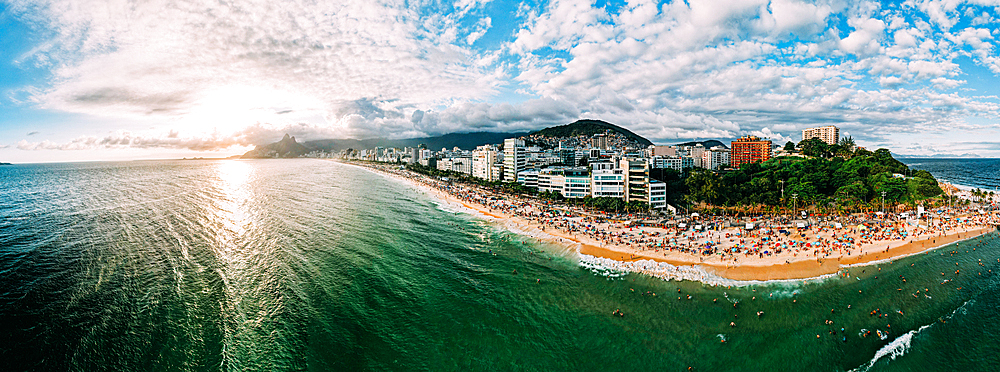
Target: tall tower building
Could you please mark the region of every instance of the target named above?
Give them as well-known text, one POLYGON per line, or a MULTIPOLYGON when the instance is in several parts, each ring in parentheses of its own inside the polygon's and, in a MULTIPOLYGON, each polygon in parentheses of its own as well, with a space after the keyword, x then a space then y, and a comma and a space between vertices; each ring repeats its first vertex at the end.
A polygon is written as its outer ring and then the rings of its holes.
POLYGON ((504 173, 503 182, 517 182, 518 173, 524 170, 526 164, 525 153, 525 143, 523 140, 515 138, 511 138, 504 141, 504 173))

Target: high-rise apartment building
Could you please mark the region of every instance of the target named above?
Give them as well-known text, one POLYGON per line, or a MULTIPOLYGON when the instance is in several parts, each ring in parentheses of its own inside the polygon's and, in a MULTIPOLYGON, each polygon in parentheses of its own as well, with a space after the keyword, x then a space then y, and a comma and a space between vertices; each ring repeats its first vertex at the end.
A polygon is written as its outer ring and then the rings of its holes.
POLYGON ((830 145, 837 144, 839 140, 839 128, 831 125, 832 126, 827 126, 814 128, 810 128, 802 130, 802 141, 813 138, 817 138, 830 145))
POLYGON ((730 160, 731 166, 738 168, 745 164, 768 161, 771 157, 771 140, 763 140, 754 136, 746 136, 731 142, 731 147, 730 160))
POLYGON ((515 138, 511 138, 504 141, 504 182, 516 182, 518 179, 518 173, 524 170, 526 162, 525 157, 525 143, 523 140, 515 138))
POLYGON ((497 167, 494 166, 498 161, 499 153, 495 147, 488 145, 484 145, 476 148, 472 153, 472 175, 477 178, 483 179, 489 181, 499 181, 503 175, 496 173, 497 167))

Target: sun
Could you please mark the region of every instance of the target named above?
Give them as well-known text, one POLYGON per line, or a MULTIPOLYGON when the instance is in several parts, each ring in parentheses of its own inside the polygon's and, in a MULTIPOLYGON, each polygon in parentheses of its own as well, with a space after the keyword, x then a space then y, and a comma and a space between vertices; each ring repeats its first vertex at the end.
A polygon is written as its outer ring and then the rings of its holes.
POLYGON ((237 85, 230 85, 207 90, 201 94, 188 113, 181 118, 187 130, 197 133, 225 135, 235 134, 251 126, 260 124, 275 125, 290 124, 294 122, 291 117, 283 114, 290 112, 313 111, 322 106, 320 100, 310 95, 284 90, 266 88, 257 86, 237 85))

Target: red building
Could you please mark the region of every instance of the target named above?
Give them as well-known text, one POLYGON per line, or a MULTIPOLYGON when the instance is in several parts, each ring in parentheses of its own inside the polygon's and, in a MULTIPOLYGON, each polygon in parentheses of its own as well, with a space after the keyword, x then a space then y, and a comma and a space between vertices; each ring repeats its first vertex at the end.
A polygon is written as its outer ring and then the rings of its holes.
POLYGON ((764 162, 771 158, 771 149, 772 145, 770 140, 763 140, 754 136, 747 136, 731 142, 731 166, 737 168, 743 164, 747 164, 757 162, 764 162))

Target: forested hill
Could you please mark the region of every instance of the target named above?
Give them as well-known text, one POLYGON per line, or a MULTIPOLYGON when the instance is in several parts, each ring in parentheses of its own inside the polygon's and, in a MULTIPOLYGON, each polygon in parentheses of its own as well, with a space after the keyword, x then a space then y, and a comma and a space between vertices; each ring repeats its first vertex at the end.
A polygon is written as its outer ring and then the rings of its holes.
POLYGON ((599 120, 584 119, 568 124, 546 128, 530 134, 551 137, 570 137, 583 135, 588 136, 603 133, 608 130, 616 132, 644 146, 651 146, 652 142, 626 129, 616 125, 599 120))
POLYGON ((881 203, 883 190, 887 208, 896 203, 914 203, 943 193, 936 180, 929 172, 921 170, 913 171, 904 164, 893 158, 888 150, 882 149, 872 152, 859 149, 848 156, 829 159, 819 157, 806 159, 786 157, 772 159, 763 163, 748 164, 735 171, 718 174, 707 171, 695 170, 683 181, 687 201, 696 203, 701 202, 722 206, 753 205, 791 205, 793 194, 796 198, 799 206, 808 205, 843 208, 873 208, 881 203), (782 200, 782 181, 784 181, 784 200, 782 200))

